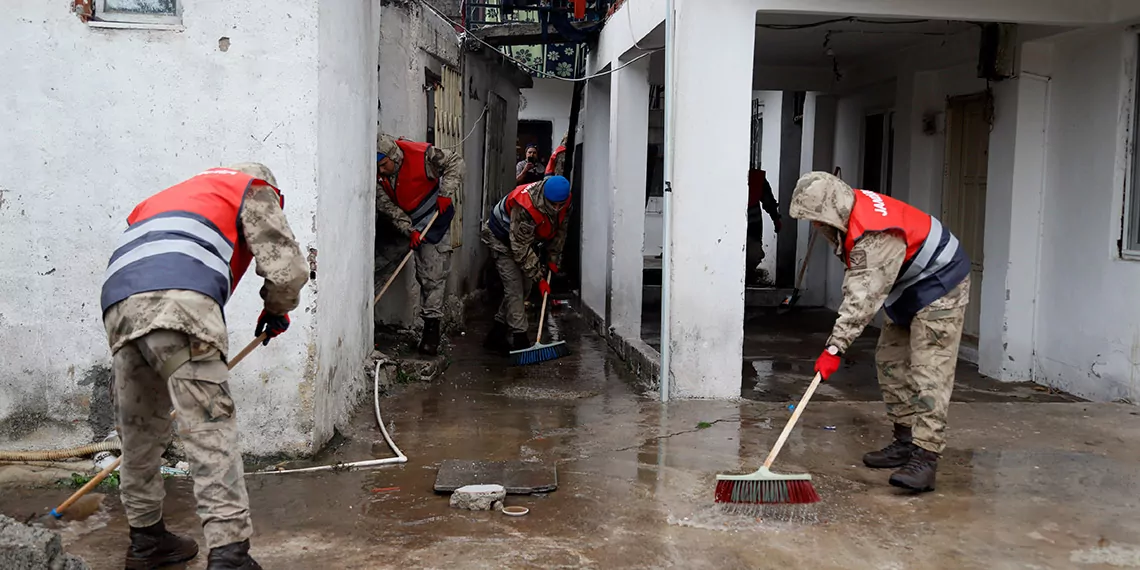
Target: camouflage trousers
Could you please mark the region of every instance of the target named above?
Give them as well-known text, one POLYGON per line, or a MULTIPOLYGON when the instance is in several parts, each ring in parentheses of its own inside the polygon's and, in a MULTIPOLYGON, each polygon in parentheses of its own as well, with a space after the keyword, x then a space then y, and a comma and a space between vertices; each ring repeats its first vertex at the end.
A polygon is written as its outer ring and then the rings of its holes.
MULTIPOLYGON (((450 232, 438 244, 422 243, 413 255, 415 277, 420 289, 420 311, 423 319, 442 319, 447 278, 450 271, 450 258, 452 250, 450 243, 450 232)), ((375 259, 374 288, 374 295, 378 293, 407 253, 407 243, 393 242, 382 248, 377 248, 375 259)), ((377 322, 379 322, 379 312, 377 312, 377 322)))
POLYGON ((211 346, 181 332, 159 330, 124 344, 113 357, 114 389, 118 427, 122 439, 121 498, 131 527, 145 527, 161 521, 165 491, 160 469, 161 457, 170 441, 172 424, 177 423, 177 432, 189 461, 198 508, 208 546, 212 548, 245 540, 253 534, 233 403, 228 386, 229 372, 218 351, 211 346), (188 361, 171 371, 166 369, 188 357, 188 361), (163 372, 170 372, 168 380, 162 377, 163 372), (169 414, 173 406, 175 419, 169 414))
POLYGON ((530 290, 530 284, 511 254, 492 249, 492 255, 504 288, 502 301, 495 317, 496 321, 506 324, 512 332, 525 333, 528 329, 528 323, 525 311, 525 299, 530 290))
POLYGON ((949 293, 918 312, 908 327, 896 324, 887 319, 879 337, 876 354, 878 377, 889 418, 895 423, 911 427, 915 444, 929 451, 941 453, 945 446, 945 430, 966 309, 970 295, 970 281, 968 277, 949 293))

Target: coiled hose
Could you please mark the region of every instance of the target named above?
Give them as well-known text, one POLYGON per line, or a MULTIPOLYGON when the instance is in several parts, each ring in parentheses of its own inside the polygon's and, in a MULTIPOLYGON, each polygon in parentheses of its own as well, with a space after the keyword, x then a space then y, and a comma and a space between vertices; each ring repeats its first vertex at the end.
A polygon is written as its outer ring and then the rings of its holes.
POLYGON ((119 438, 109 440, 66 449, 34 451, 0 451, 0 461, 49 461, 91 455, 99 452, 110 451, 118 451, 122 449, 122 444, 119 438))

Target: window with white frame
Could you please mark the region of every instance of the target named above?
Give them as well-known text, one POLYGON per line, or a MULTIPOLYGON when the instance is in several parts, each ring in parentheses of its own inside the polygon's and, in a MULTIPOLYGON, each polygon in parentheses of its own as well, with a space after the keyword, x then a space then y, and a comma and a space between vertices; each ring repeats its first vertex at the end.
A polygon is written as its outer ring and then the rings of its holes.
MULTIPOLYGON (((1140 158, 1137 146, 1140 142, 1140 133, 1136 132, 1140 124, 1140 96, 1136 95, 1135 89, 1132 104, 1133 119, 1131 138, 1131 170, 1128 175, 1132 182, 1126 186, 1129 190, 1126 198, 1122 236, 1120 244, 1122 256, 1131 259, 1140 260, 1140 182, 1137 178, 1140 173, 1140 158)), ((1137 78, 1137 86, 1140 86, 1140 78, 1137 78)))
POLYGON ((181 23, 181 0, 95 0, 95 20, 103 22, 114 22, 138 24, 157 24, 172 25, 181 23))

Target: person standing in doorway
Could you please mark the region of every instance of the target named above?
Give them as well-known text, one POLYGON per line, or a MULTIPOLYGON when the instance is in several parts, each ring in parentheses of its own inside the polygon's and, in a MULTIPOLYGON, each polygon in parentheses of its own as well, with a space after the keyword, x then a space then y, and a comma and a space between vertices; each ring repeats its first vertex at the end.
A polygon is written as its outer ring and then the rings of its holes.
POLYGON ((527 335, 528 326, 524 301, 530 290, 530 284, 537 283, 541 293, 549 294, 551 288, 544 273, 557 274, 567 233, 571 203, 570 182, 562 176, 552 176, 544 180, 517 187, 496 204, 482 228, 482 242, 489 246, 504 287, 504 296, 484 345, 489 350, 504 354, 531 346, 534 340, 527 335), (540 249, 545 250, 546 263, 543 265, 540 249))
POLYGON ((748 244, 746 250, 746 280, 750 283, 758 283, 760 279, 760 270, 759 265, 765 257, 763 246, 763 218, 762 211, 767 213, 772 220, 777 233, 783 228, 778 204, 774 196, 773 190, 766 178, 765 170, 758 169, 751 169, 749 173, 748 184, 749 193, 747 215, 747 238, 748 244))
MULTIPOLYGON (((409 237, 410 248, 415 250, 415 275, 420 288, 420 308, 423 321, 423 330, 418 349, 420 353, 431 356, 438 354, 441 338, 441 325, 446 282, 450 267, 450 228, 454 213, 453 199, 461 190, 464 162, 458 154, 435 147, 428 143, 395 140, 384 133, 377 136, 377 179, 376 208, 398 230, 409 237), (427 225, 437 211, 438 216, 426 234, 427 225)), ((388 278, 387 269, 393 269, 385 256, 389 253, 378 247, 374 279, 375 286, 380 287, 388 278)), ((397 257, 402 257, 407 253, 404 249, 397 257)))
POLYGON ((800 177, 791 199, 789 213, 795 219, 806 219, 836 247, 836 253, 847 266, 842 287, 843 299, 835 325, 814 369, 827 379, 839 368, 842 355, 882 307, 887 316, 878 341, 876 360, 878 376, 888 414, 894 425, 894 441, 883 449, 865 454, 862 461, 871 468, 899 468, 888 478, 891 485, 921 492, 934 490, 938 459, 945 446, 945 430, 958 353, 970 292, 970 262, 955 236, 933 217, 901 201, 866 190, 854 190, 834 175, 813 171, 800 177))
POLYGON ((208 570, 261 568, 249 554, 252 526, 226 358, 229 351, 223 308, 252 260, 264 282, 260 292, 265 304, 254 333, 266 344, 287 329, 310 271, 283 213, 284 199, 271 172, 261 164, 245 163, 206 171, 144 200, 127 217, 128 226, 109 262, 102 287, 101 306, 113 360, 115 405, 122 442, 121 497, 130 527, 130 541, 125 566, 128 570, 153 568, 190 561, 199 553, 195 540, 168 532, 163 521, 164 486, 159 467, 174 423, 189 460, 197 503, 209 552, 208 570))
POLYGON ((565 176, 565 165, 568 135, 564 135, 559 146, 555 148, 547 164, 545 172, 545 176, 565 176))
POLYGON ((525 156, 523 160, 518 162, 516 166, 516 184, 527 184, 542 180, 544 176, 543 168, 541 164, 537 146, 530 144, 525 148, 525 156))

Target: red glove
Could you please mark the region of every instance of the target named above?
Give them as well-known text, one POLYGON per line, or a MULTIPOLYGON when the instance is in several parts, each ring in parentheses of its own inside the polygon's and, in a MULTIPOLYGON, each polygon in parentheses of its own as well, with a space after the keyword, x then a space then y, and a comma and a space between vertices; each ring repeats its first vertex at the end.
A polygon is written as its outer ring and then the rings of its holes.
POLYGON ((421 233, 417 230, 413 230, 410 236, 410 249, 416 249, 420 246, 423 241, 423 237, 421 233))
POLYGON ((439 196, 441 197, 437 197, 437 206, 438 210, 441 214, 445 212, 448 208, 452 206, 452 199, 450 198, 439 196))
POLYGON ((840 356, 832 354, 825 349, 816 361, 814 370, 820 373, 823 379, 826 380, 839 369, 841 362, 840 356))
POLYGON ((538 287, 545 297, 550 294, 551 290, 549 283, 545 279, 539 280, 538 287))
POLYGON ((263 346, 268 344, 269 340, 283 333, 289 328, 290 322, 288 314, 282 315, 276 315, 268 313, 263 309, 259 317, 255 332, 255 336, 260 336, 264 334, 266 338, 262 342, 263 346))
POLYGON ((549 270, 550 270, 552 274, 557 274, 558 272, 558 268, 556 263, 552 262, 548 262, 547 266, 549 270))
POLYGON ((776 231, 779 232, 782 230, 782 222, 780 219, 776 219, 778 220, 775 220, 774 225, 776 231))

